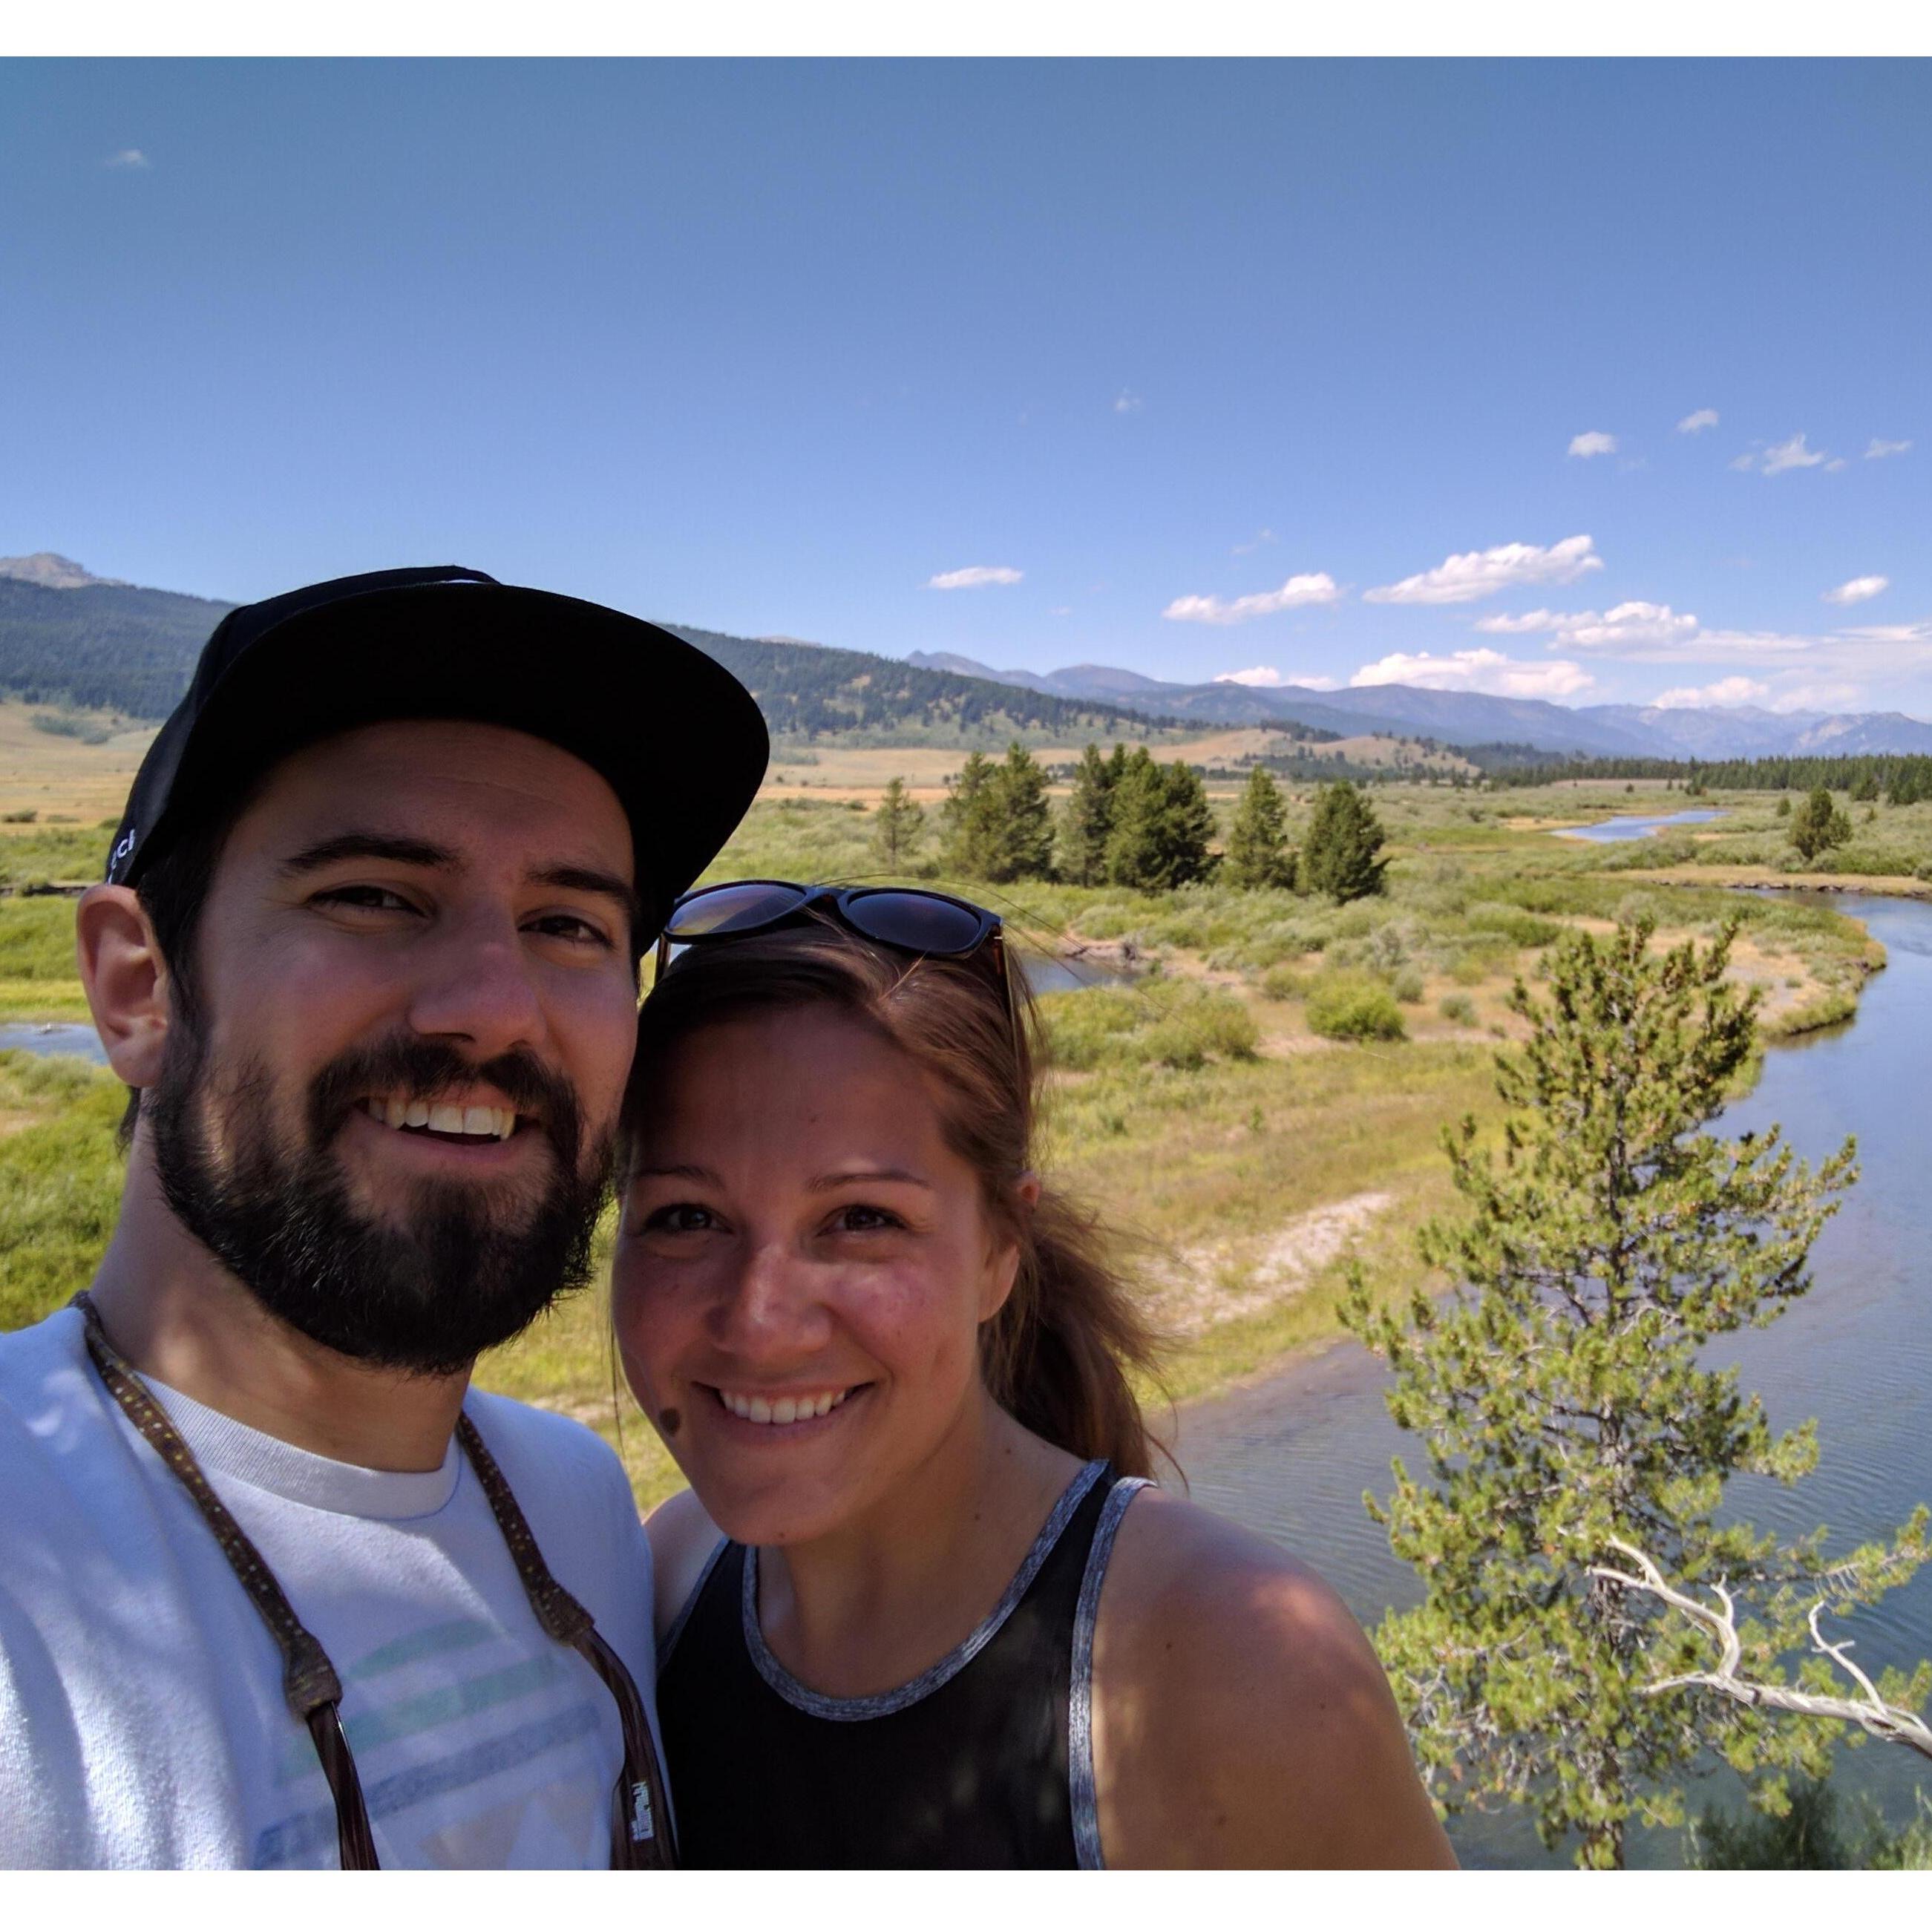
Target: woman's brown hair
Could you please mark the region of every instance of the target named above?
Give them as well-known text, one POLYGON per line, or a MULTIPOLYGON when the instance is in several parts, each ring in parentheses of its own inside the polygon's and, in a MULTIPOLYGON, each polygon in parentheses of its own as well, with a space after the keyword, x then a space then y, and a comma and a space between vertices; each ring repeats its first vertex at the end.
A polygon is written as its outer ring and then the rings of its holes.
POLYGON ((947 1144, 978 1173, 993 1226, 1018 1246, 1020 1261, 1011 1294, 981 1330, 982 1373, 992 1394, 1024 1426, 1082 1459, 1106 1457, 1122 1474, 1148 1475, 1159 1445, 1148 1432, 1130 1372, 1153 1372, 1156 1338, 1108 1252, 1108 1240, 1096 1217, 1045 1184, 1030 1211, 1018 1199, 1018 1183, 1034 1167, 1038 1096, 1033 1005, 1004 950, 987 949, 964 961, 906 956, 814 916, 796 927, 690 948, 665 974, 644 1004, 620 1132, 621 1172, 628 1174, 671 1052, 699 1030, 759 1012, 830 1006, 868 1024, 934 1080, 943 1095, 942 1122, 947 1144))

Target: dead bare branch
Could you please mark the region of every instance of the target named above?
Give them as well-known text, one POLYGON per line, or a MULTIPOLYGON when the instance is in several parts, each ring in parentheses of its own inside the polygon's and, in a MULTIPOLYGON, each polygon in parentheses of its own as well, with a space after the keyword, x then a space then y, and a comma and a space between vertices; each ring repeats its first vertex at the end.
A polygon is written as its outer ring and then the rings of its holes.
POLYGON ((1748 1706, 1777 1709, 1857 1725, 1874 1738, 1904 1746, 1932 1760, 1932 1727, 1920 1714, 1885 1702, 1871 1678, 1849 1658, 1851 1641, 1827 1642, 1818 1624, 1824 1600, 1814 1605, 1808 1618, 1814 1647, 1855 1681, 1864 1695, 1858 1699, 1822 1696, 1788 1685, 1753 1680, 1737 1674, 1742 1654, 1732 1596, 1721 1582, 1712 1586, 1716 1608, 1669 1586, 1653 1560, 1635 1546, 1612 1538, 1610 1543, 1637 1564, 1641 1574, 1635 1576, 1603 1565, 1590 1565, 1588 1574, 1656 1598, 1694 1622, 1718 1642, 1720 1661, 1713 1671, 1677 1675, 1641 1687, 1642 1694, 1651 1696, 1689 1687, 1709 1689, 1748 1706))

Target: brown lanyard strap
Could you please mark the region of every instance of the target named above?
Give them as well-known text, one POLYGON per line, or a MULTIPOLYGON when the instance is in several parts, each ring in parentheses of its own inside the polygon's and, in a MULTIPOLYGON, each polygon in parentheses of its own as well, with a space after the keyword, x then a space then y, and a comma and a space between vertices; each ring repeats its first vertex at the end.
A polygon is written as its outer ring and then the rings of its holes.
MULTIPOLYGON (((84 1291, 73 1299, 85 1319, 88 1349, 105 1384, 129 1419, 188 1491, 277 1643, 284 1660, 285 1694, 291 1708, 310 1731, 335 1803, 341 1868, 375 1870, 379 1864, 360 1783, 338 1713, 343 1687, 320 1642, 301 1624, 268 1565, 207 1480, 188 1444, 128 1364, 112 1348, 91 1298, 84 1291)), ((674 1864, 664 1781, 641 1698, 627 1667, 596 1630, 592 1616, 550 1574, 508 1484, 468 1416, 460 1415, 456 1432, 501 1530, 539 1624, 548 1636, 578 1651, 610 1690, 618 1706, 625 1748, 624 1766, 613 1796, 612 1868, 660 1868, 674 1864)))
POLYGON ((509 1485, 469 1415, 458 1418, 455 1431, 494 1512, 538 1622, 552 1637, 578 1651, 608 1686, 618 1707, 625 1745, 625 1765, 614 1798, 613 1866, 624 1868, 661 1868, 676 1863, 670 1840, 671 1822, 661 1766, 640 1695, 626 1666, 596 1629, 590 1613, 551 1575, 509 1485))
POLYGON ((300 1622, 266 1563, 207 1480, 188 1446, 140 1378, 110 1343, 92 1298, 83 1291, 74 1300, 84 1317, 87 1347, 102 1379, 128 1418, 187 1490, 270 1632, 283 1658, 284 1694, 291 1710, 310 1733, 336 1806, 340 1864, 344 1869, 376 1869, 378 1862, 360 1783, 338 1714, 343 1687, 320 1642, 300 1622))

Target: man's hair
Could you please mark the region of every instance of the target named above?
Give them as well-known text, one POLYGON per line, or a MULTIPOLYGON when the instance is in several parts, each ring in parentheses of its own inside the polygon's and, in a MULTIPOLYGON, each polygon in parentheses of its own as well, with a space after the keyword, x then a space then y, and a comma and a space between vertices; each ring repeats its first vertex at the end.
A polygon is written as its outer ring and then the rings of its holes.
MULTIPOLYGON (((259 787, 259 782, 216 812, 189 824, 146 865, 134 890, 154 932, 160 955, 169 976, 173 1016, 179 1023, 193 1029, 200 1021, 196 974, 196 948, 201 915, 228 837, 259 787)), ((129 1087, 128 1103, 117 1132, 117 1144, 124 1154, 130 1146, 140 1111, 141 1089, 129 1087)))

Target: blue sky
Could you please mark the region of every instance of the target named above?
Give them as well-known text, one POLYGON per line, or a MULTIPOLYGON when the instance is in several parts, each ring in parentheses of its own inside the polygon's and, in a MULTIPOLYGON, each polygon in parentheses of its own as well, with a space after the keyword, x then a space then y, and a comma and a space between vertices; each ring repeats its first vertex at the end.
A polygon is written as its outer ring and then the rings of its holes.
POLYGON ((1004 666, 1108 662, 1166 677, 1409 681, 1586 702, 1708 696, 1786 707, 1932 709, 1932 64, 1907 62, 18 62, 0 64, 0 349, 9 379, 0 554, 50 548, 133 580, 242 598, 364 567, 453 560, 663 618, 887 652, 950 649, 1004 666))

